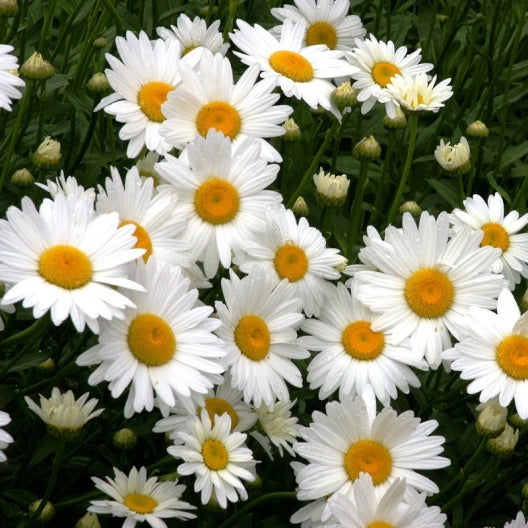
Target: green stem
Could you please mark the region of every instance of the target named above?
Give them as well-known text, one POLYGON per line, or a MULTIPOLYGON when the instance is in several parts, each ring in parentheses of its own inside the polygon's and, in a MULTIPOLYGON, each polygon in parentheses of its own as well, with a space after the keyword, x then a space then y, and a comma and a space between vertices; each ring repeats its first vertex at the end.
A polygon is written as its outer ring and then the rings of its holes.
POLYGON ((239 518, 256 507, 266 502, 285 499, 290 500, 296 500, 296 492, 273 492, 259 497, 251 501, 241 508, 225 521, 218 526, 218 528, 227 528, 234 525, 233 523, 239 518))
POLYGON ((43 23, 39 42, 37 50, 38 52, 42 52, 47 39, 49 39, 52 31, 50 31, 55 9, 57 0, 51 0, 51 1, 47 10, 45 10, 45 14, 44 23, 43 23))
POLYGON ((347 252, 346 256, 349 260, 352 256, 352 251, 359 234, 361 226, 362 208, 365 190, 368 183, 368 174, 369 160, 362 160, 360 166, 360 171, 357 185, 351 209, 347 243, 347 252))
POLYGON ((113 20, 116 27, 116 35, 122 35, 124 31, 122 23, 121 18, 114 5, 111 0, 101 0, 104 7, 108 12, 113 20))
POLYGON ((303 176, 298 186, 287 203, 287 208, 291 208, 295 202, 297 198, 301 194, 309 180, 314 174, 326 149, 327 149, 339 125, 339 121, 335 120, 329 130, 328 129, 323 142, 320 147, 307 170, 303 176))
POLYGON ((409 122, 410 128, 407 155, 402 175, 387 219, 387 225, 392 222, 399 207, 401 199, 410 171, 413 159, 414 152, 417 134, 417 130, 418 118, 417 114, 413 113, 409 117, 409 122))
POLYGON ((72 499, 65 500, 60 502, 54 503, 54 507, 57 509, 63 508, 67 506, 75 505, 92 499, 102 498, 105 495, 101 491, 97 490, 92 491, 72 499))
POLYGON ((45 315, 40 318, 36 319, 29 327, 15 334, 11 335, 5 339, 0 342, 0 349, 18 342, 24 340, 28 339, 30 336, 39 334, 41 330, 47 326, 49 318, 45 315))

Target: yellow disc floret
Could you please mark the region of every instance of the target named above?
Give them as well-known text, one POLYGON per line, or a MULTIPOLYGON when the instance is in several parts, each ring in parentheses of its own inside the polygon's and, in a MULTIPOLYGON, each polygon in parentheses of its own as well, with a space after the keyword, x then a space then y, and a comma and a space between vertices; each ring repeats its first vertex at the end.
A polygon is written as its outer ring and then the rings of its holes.
POLYGON ((386 481, 390 475, 392 470, 392 457, 388 449, 378 441, 370 439, 362 439, 352 444, 344 455, 344 467, 350 479, 354 481, 358 478, 361 472, 370 473, 374 485, 378 485, 386 481))
POLYGON ((211 224, 216 225, 228 223, 235 217, 239 210, 240 200, 238 192, 234 186, 228 181, 218 178, 212 178, 202 183, 195 194, 194 203, 196 214, 205 221, 211 224))
POLYGON ((145 514, 152 513, 157 506, 158 502, 150 496, 142 494, 134 493, 128 495, 124 497, 123 503, 131 510, 137 513, 141 514, 145 514))
POLYGON ((330 49, 335 49, 337 42, 337 35, 334 27, 326 22, 320 21, 312 25, 307 29, 306 36, 306 43, 309 45, 325 44, 330 49))
POLYGON ((342 343, 345 350, 352 357, 359 360, 371 360, 376 358, 383 351, 385 344, 384 336, 382 332, 376 332, 372 331, 370 322, 361 320, 349 324, 344 330, 342 336, 342 343))
POLYGON ((367 525, 366 528, 394 528, 394 525, 390 523, 388 523, 384 521, 376 521, 367 525))
POLYGON ((125 220, 120 223, 120 226, 131 224, 135 226, 136 228, 133 234, 136 237, 137 241, 135 248, 144 249, 146 250, 142 257, 145 263, 151 255, 153 249, 151 240, 147 232, 141 225, 136 222, 132 220, 125 220))
POLYGON ((205 409, 207 410, 210 420, 214 425, 214 419, 215 415, 220 416, 224 414, 228 414, 231 420, 231 431, 235 428, 239 421, 238 416, 233 406, 223 399, 214 397, 209 397, 205 399, 205 409))
POLYGON ((314 71, 310 62, 304 57, 298 53, 286 50, 281 50, 273 53, 270 57, 269 61, 270 65, 276 72, 297 82, 310 82, 314 77, 314 71))
POLYGON ((221 101, 216 101, 203 105, 196 118, 196 124, 198 132, 201 136, 206 137, 209 130, 214 129, 224 134, 224 136, 228 137, 232 140, 236 138, 240 131, 241 125, 241 119, 238 110, 228 103, 221 101))
POLYGON ((204 464, 212 471, 219 471, 223 469, 227 466, 229 461, 228 457, 228 453, 223 443, 220 441, 212 439, 206 439, 202 446, 202 455, 204 464))
POLYGON ((236 327, 234 335, 236 344, 242 353, 247 357, 255 361, 260 361, 267 357, 270 345, 270 333, 266 323, 260 316, 250 314, 242 317, 236 327))
POLYGON ((392 77, 397 74, 401 73, 398 67, 392 63, 384 62, 379 62, 374 64, 372 68, 372 77, 375 82, 380 86, 384 88, 389 84, 392 77))
POLYGON ((45 250, 41 255, 38 264, 38 270, 40 274, 45 280, 62 288, 67 289, 75 289, 83 287, 91 281, 93 273, 92 265, 90 259, 84 252, 73 246, 67 245, 56 245, 45 250))
POLYGON ((171 327, 165 320, 156 314, 148 313, 143 313, 136 316, 130 323, 127 338, 128 346, 132 354, 141 362, 149 366, 159 366, 165 364, 173 357, 176 350, 176 339, 171 327))
POLYGON ((508 376, 517 380, 528 380, 528 337, 518 334, 513 334, 503 339, 498 346, 496 350, 496 359, 500 367, 508 376))
POLYGON ((419 316, 425 318, 438 318, 445 314, 451 307, 454 299, 454 288, 450 279, 442 272, 435 268, 422 268, 412 274, 406 282, 404 292, 405 298, 410 308, 419 316))
POLYGON ((484 233, 483 238, 481 242, 481 246, 489 245, 494 247, 499 248, 504 252, 509 248, 510 243, 508 234, 504 228, 501 224, 497 223, 490 222, 482 226, 481 228, 484 233))
POLYGON ((167 94, 175 88, 173 86, 164 82, 154 81, 146 84, 140 89, 137 96, 139 105, 144 114, 152 121, 157 122, 162 122, 166 119, 161 110, 161 106, 167 99, 167 94))
POLYGON ((274 266, 278 276, 282 279, 287 279, 291 282, 295 282, 302 279, 308 270, 309 264, 308 259, 303 249, 296 245, 291 243, 288 243, 277 249, 274 260, 274 266))

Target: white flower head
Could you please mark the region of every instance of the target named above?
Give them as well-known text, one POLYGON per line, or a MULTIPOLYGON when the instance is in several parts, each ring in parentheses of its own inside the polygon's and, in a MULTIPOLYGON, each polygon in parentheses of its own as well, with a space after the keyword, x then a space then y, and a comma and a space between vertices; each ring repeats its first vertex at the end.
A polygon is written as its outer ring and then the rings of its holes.
POLYGON ((342 205, 346 199, 350 182, 348 178, 345 174, 337 175, 330 173, 325 173, 321 166, 319 173, 314 174, 313 179, 317 193, 325 205, 342 205))
POLYGON ((69 390, 62 395, 59 387, 53 387, 50 398, 46 398, 40 395, 40 406, 35 403, 31 398, 25 395, 25 400, 29 408, 45 422, 50 433, 56 436, 72 437, 77 435, 85 424, 90 420, 100 415, 105 409, 93 410, 98 403, 98 399, 93 398, 88 401, 89 393, 84 394, 76 400, 73 391, 69 390))
POLYGON ((466 138, 462 136, 459 143, 451 145, 450 142, 445 143, 443 139, 440 140, 440 144, 435 149, 434 154, 435 158, 438 163, 445 171, 455 173, 466 173, 470 166, 470 147, 466 138))
POLYGON ((12 110, 11 104, 13 100, 22 98, 22 93, 20 89, 25 86, 25 81, 12 72, 18 70, 18 59, 10 53, 15 49, 10 45, 0 44, 0 107, 8 111, 12 110))
POLYGON ((528 526, 528 521, 525 517, 523 512, 520 510, 517 514, 516 518, 509 522, 505 522, 504 528, 527 528, 528 526))
POLYGON ((11 419, 8 413, 0 410, 0 463, 5 462, 7 458, 3 451, 8 445, 14 441, 12 436, 1 428, 2 427, 10 423, 11 419))

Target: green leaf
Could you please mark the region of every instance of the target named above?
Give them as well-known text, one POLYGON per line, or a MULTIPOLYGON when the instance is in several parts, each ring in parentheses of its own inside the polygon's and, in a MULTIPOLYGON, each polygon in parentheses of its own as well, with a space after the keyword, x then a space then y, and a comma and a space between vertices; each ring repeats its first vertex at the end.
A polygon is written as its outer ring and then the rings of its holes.
POLYGON ((452 208, 459 207, 459 205, 457 197, 457 193, 454 185, 452 186, 447 185, 444 181, 433 178, 429 178, 426 180, 438 193, 452 208))
POLYGON ((512 201, 508 193, 504 188, 499 185, 494 176, 492 172, 489 173, 485 175, 492 188, 499 193, 506 202, 510 205, 511 205, 512 201))
POLYGON ((528 140, 522 143, 513 147, 508 147, 505 151, 502 157, 501 164, 499 168, 499 172, 501 172, 507 167, 516 161, 522 158, 528 154, 528 140))

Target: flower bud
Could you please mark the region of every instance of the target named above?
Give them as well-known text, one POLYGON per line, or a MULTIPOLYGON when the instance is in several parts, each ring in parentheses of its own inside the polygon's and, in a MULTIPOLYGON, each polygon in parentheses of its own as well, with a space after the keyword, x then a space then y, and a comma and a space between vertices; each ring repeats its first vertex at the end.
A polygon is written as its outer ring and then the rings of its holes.
POLYGON ((508 421, 512 427, 516 428, 520 430, 527 429, 528 427, 528 418, 524 419, 520 417, 518 413, 514 413, 508 417, 508 421))
POLYGON ((399 210, 401 214, 405 213, 406 212, 410 213, 413 217, 417 217, 421 214, 422 210, 420 206, 414 201, 406 201, 400 206, 399 210))
POLYGON ((11 177, 11 183, 19 187, 26 187, 34 182, 34 178, 30 171, 25 168, 16 170, 11 177))
POLYGON ((301 138, 301 132, 299 127, 295 121, 291 118, 288 118, 282 126, 286 131, 284 135, 284 140, 292 142, 297 141, 301 138))
POLYGON ((20 68, 20 75, 30 80, 44 80, 54 76, 55 70, 51 63, 45 59, 43 57, 40 53, 35 51, 30 58, 25 61, 20 68))
POLYGON ((11 17, 16 15, 18 11, 18 5, 17 0, 0 0, 0 16, 11 17))
POLYGON ((483 138, 489 136, 489 129, 484 123, 478 120, 469 125, 466 130, 467 135, 471 137, 479 138, 483 138))
POLYGON ((459 143, 452 146, 449 142, 445 144, 442 138, 440 141, 440 145, 437 146, 434 153, 435 158, 441 167, 447 172, 454 175, 462 175, 468 172, 471 168, 470 157, 470 148, 466 138, 462 136, 459 143))
POLYGON ((513 455, 519 436, 519 430, 513 428, 506 422, 504 430, 498 437, 488 439, 486 445, 489 452, 501 459, 508 459, 513 455))
POLYGON ((88 91, 95 95, 105 94, 104 93, 110 90, 110 85, 106 76, 103 72, 97 72, 89 79, 86 85, 88 91))
POLYGON ((507 408, 500 405, 498 398, 494 398, 484 403, 480 404, 475 408, 480 412, 477 418, 476 425, 477 432, 484 438, 493 438, 499 436, 504 430, 507 418, 507 408))
POLYGON ((335 207, 342 205, 346 200, 347 195, 350 182, 345 174, 340 175, 336 175, 329 173, 325 173, 321 167, 319 174, 314 174, 313 179, 319 198, 324 205, 335 207))
POLYGON ((296 200, 292 208, 292 210, 297 217, 303 216, 307 216, 309 213, 309 209, 304 197, 300 196, 296 199, 296 200))
POLYGON ((51 358, 47 358, 47 359, 38 364, 35 368, 40 374, 47 375, 51 374, 55 369, 55 363, 53 359, 51 358))
POLYGON ((127 428, 122 428, 115 433, 113 437, 113 442, 114 446, 124 451, 133 448, 137 443, 137 437, 135 433, 131 429, 127 428))
POLYGON ((383 118, 383 126, 387 129, 391 130, 404 129, 407 124, 407 119, 404 113, 398 105, 395 109, 395 116, 392 118, 385 114, 383 118))
POLYGON ((379 158, 381 154, 381 148, 379 144, 372 135, 365 139, 365 137, 361 140, 353 147, 352 154, 355 158, 361 161, 370 161, 379 158))
POLYGON ((39 168, 49 170, 58 168, 60 165, 62 156, 61 153, 61 146, 59 142, 48 136, 41 143, 32 157, 32 160, 35 166, 39 168))
MULTIPOLYGON (((37 520, 41 523, 46 523, 53 519, 55 514, 55 509, 51 502, 47 501, 40 513, 37 520)), ((29 505, 29 510, 30 514, 34 514, 40 507, 42 500, 38 499, 29 505)))
POLYGON ((101 527, 100 523, 96 514, 91 512, 87 512, 82 518, 80 518, 74 526, 74 528, 99 528, 101 527))
POLYGON ((342 112, 345 108, 349 107, 350 108, 355 106, 358 104, 357 97, 357 92, 352 86, 350 81, 346 81, 339 86, 335 89, 333 91, 330 96, 332 101, 338 109, 342 112))
POLYGON ((104 37, 99 37, 93 42, 93 46, 96 48, 104 48, 107 44, 108 42, 106 38, 104 37))

